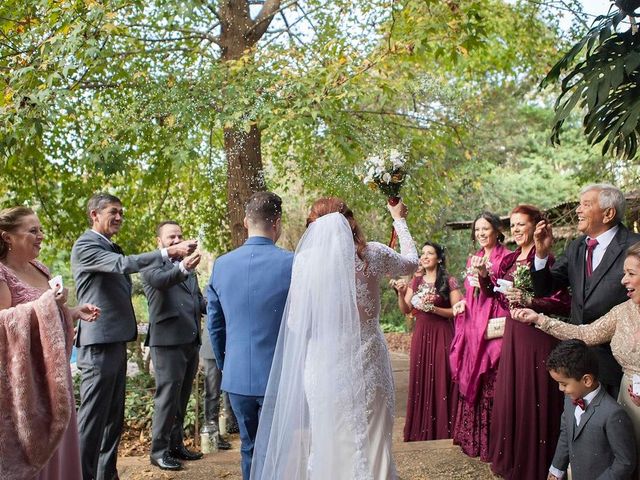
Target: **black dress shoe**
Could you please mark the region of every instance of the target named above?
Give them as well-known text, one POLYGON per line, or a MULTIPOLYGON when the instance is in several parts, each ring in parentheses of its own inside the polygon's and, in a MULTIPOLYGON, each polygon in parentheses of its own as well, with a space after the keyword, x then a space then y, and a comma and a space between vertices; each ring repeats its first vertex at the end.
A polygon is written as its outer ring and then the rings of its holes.
POLYGON ((167 452, 165 452, 162 457, 158 459, 150 456, 150 461, 152 465, 156 466, 163 470, 182 470, 182 463, 167 452))
POLYGON ((219 450, 230 450, 232 446, 231 445, 230 443, 220 436, 218 436, 218 438, 217 445, 219 450))
POLYGON ((199 452, 192 452, 187 449, 183 444, 182 446, 176 447, 170 450, 169 449, 169 454, 173 457, 183 460, 188 460, 188 461, 201 459, 203 456, 203 454, 199 452))

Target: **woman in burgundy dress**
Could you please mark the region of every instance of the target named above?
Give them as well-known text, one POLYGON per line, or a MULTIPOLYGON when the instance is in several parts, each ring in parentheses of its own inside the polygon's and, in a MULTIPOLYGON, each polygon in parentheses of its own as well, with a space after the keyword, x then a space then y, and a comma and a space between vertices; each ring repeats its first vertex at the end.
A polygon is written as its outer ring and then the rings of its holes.
POLYGON ((465 299, 454 306, 455 320, 455 332, 451 348, 450 359, 452 378, 457 385, 459 394, 453 438, 454 444, 459 445, 464 453, 472 457, 479 457, 484 461, 488 460, 490 421, 493 404, 494 386, 502 344, 502 338, 486 339, 485 335, 490 318, 505 317, 509 312, 496 297, 487 295, 484 291, 480 290, 477 271, 471 266, 472 258, 476 261, 484 259, 490 274, 495 276, 504 257, 511 252, 502 243, 505 237, 501 231, 501 221, 496 215, 486 211, 477 216, 472 226, 472 241, 482 247, 468 259, 465 283, 465 299))
MULTIPOLYGON (((552 378, 548 375, 545 365, 546 358, 558 341, 540 330, 516 321, 507 314, 502 349, 495 386, 489 453, 492 471, 506 479, 529 480, 538 480, 546 478, 555 449, 563 406, 563 398, 552 378)), ((519 205, 511 213, 511 233, 518 248, 503 259, 497 273, 497 278, 514 282, 515 287, 507 288, 504 294, 495 292, 496 281, 489 276, 486 269, 478 264, 480 286, 487 295, 496 295, 506 310, 511 306, 528 306, 544 313, 566 316, 570 310, 570 296, 566 290, 557 291, 550 297, 532 298, 525 288, 530 285, 530 270, 535 254, 533 235, 536 224, 543 219, 541 210, 529 205, 519 205)))
POLYGON ((454 278, 449 276, 445 267, 445 254, 442 246, 428 241, 422 248, 420 264, 424 271, 422 276, 414 277, 408 287, 398 289, 399 307, 404 314, 413 311, 415 318, 415 324, 411 342, 410 357, 409 387, 406 420, 404 431, 404 441, 419 441, 450 438, 454 416, 454 409, 458 399, 454 397, 449 367, 448 356, 453 334, 452 317, 452 304, 459 302, 463 297, 454 278))
POLYGON ((8 364, 2 377, 2 389, 7 388, 10 394, 0 398, 1 409, 5 414, 0 422, 0 432, 5 436, 15 436, 8 449, 0 441, 0 478, 8 479, 69 480, 81 480, 79 441, 69 360, 73 337, 73 321, 79 318, 91 322, 99 316, 99 307, 88 304, 73 308, 66 307, 67 291, 52 292, 49 285, 49 269, 36 260, 44 235, 38 218, 30 208, 16 207, 0 211, 0 350, 8 364))

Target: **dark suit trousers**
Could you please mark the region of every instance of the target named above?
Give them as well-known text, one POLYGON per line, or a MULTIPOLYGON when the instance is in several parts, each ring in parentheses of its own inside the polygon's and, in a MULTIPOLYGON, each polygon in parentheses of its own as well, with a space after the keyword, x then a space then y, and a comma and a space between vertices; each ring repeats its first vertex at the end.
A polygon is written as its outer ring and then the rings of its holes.
POLYGON ((205 424, 215 427, 215 432, 219 432, 220 402, 222 402, 227 415, 227 429, 231 427, 237 423, 226 392, 221 392, 221 373, 217 366, 215 359, 208 359, 200 357, 203 366, 204 374, 204 388, 205 392, 204 399, 204 412, 205 424))
POLYGON ((264 397, 242 395, 229 393, 230 402, 237 420, 240 433, 243 480, 249 480, 254 447, 258 426, 258 422, 264 399, 264 397))
POLYGON ((82 470, 84 480, 112 480, 118 477, 116 466, 118 446, 124 422, 124 410, 126 379, 126 342, 119 342, 78 347, 77 365, 81 375, 80 395, 81 401, 78 416, 82 470))
POLYGON ((190 344, 173 346, 160 346, 150 347, 156 385, 156 390, 154 398, 154 412, 153 417, 151 454, 153 458, 160 459, 166 451, 183 445, 184 436, 183 425, 185 415, 192 388, 193 381, 197 371, 199 356, 199 345, 195 342, 190 344))

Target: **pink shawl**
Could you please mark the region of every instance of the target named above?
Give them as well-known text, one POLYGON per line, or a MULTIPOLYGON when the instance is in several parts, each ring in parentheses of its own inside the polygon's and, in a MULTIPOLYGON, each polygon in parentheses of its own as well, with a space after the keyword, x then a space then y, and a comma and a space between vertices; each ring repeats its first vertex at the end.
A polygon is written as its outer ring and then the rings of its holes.
MULTIPOLYGON (((475 289, 464 278, 466 307, 465 312, 457 316, 455 320, 455 331, 450 353, 450 363, 453 381, 458 384, 461 396, 470 403, 475 402, 482 377, 489 371, 497 367, 502 345, 502 339, 485 340, 484 335, 489 319, 507 314, 496 298, 486 295, 481 288, 475 289)), ((489 260, 491 264, 491 276, 495 276, 501 264, 503 258, 511 252, 500 243, 493 248, 489 260)), ((484 255, 484 250, 480 250, 475 254, 479 256, 484 255)), ((469 268, 471 259, 466 263, 469 268)))
POLYGON ((69 379, 69 358, 73 335, 73 327, 68 310, 61 310, 55 302, 53 291, 47 291, 38 299, 0 311, 0 478, 4 480, 33 478, 52 455, 67 427, 71 413, 70 397, 72 389, 69 379))

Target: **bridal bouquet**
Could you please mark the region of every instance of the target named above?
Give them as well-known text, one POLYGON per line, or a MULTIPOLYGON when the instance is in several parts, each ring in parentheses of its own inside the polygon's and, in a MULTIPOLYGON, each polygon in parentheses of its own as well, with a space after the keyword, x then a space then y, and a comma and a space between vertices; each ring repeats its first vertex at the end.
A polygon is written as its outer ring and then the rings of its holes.
POLYGON ((399 200, 399 192, 407 176, 405 168, 406 159, 404 154, 396 149, 386 149, 365 159, 363 179, 364 184, 375 190, 377 189, 387 196, 388 200, 391 205, 397 204, 399 200))
POLYGON ((413 307, 424 312, 431 312, 435 308, 434 304, 437 298, 437 292, 435 286, 422 283, 411 299, 411 303, 413 307))
MULTIPOLYGON (((393 149, 384 149, 375 154, 368 157, 365 161, 362 176, 363 183, 372 189, 381 191, 387 198, 389 205, 394 206, 398 204, 400 200, 399 193, 402 186, 407 177, 407 173, 405 168, 406 158, 404 154, 398 150, 393 149)), ((390 247, 394 248, 397 239, 397 235, 393 226, 391 232, 390 247)))

